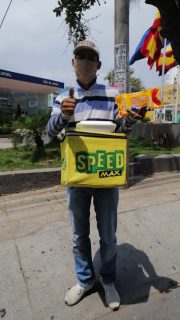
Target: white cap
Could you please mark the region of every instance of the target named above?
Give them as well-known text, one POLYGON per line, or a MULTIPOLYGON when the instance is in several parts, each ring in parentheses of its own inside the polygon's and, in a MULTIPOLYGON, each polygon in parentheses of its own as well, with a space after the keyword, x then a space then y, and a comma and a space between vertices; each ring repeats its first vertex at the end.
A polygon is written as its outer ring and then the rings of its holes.
POLYGON ((76 55, 78 51, 82 50, 83 49, 89 49, 93 51, 97 54, 98 57, 98 59, 100 54, 99 51, 97 47, 92 41, 86 40, 82 40, 81 42, 80 40, 74 49, 74 52, 73 50, 74 55, 76 55))

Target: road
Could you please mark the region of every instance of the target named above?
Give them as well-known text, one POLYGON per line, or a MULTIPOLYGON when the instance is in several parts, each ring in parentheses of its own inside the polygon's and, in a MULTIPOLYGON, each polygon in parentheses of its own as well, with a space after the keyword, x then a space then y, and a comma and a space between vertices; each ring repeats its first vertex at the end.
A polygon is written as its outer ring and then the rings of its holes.
MULTIPOLYGON (((163 320, 180 320, 180 289, 178 284, 180 280, 180 234, 179 230, 180 220, 180 173, 161 173, 137 182, 128 189, 120 190, 120 202, 118 210, 118 230, 117 234, 118 246, 117 273, 118 279, 116 285, 121 297, 122 305, 118 312, 111 312, 105 304, 103 292, 98 282, 94 290, 77 305, 73 307, 67 307, 64 303, 65 291, 75 283, 73 259, 71 252, 71 233, 68 219, 65 189, 59 186, 0 197, 0 318, 7 320, 98 320, 150 320, 154 319, 163 320)), ((92 207, 91 224, 91 234, 94 263, 98 280, 99 274, 99 241, 96 226, 95 214, 92 207)))
POLYGON ((13 146, 10 138, 6 137, 0 137, 0 149, 3 149, 12 148, 13 146))

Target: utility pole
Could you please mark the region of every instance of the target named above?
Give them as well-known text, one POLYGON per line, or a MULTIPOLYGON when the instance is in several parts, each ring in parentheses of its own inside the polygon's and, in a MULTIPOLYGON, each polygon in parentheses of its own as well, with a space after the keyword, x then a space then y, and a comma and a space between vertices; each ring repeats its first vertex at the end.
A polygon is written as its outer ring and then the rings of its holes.
POLYGON ((115 36, 114 59, 114 70, 115 78, 114 85, 116 86, 120 93, 129 92, 129 81, 128 77, 129 59, 129 4, 130 0, 115 0, 115 36))

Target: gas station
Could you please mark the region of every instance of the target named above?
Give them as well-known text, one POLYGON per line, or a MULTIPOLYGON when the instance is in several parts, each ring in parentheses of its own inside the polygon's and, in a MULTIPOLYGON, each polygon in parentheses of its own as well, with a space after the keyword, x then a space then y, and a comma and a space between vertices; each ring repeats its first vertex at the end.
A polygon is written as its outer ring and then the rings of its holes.
POLYGON ((64 83, 53 80, 28 75, 0 69, 0 107, 7 108, 9 112, 13 115, 15 111, 18 104, 20 105, 22 110, 24 114, 30 115, 35 114, 39 111, 46 110, 52 106, 53 99, 64 87, 64 83))

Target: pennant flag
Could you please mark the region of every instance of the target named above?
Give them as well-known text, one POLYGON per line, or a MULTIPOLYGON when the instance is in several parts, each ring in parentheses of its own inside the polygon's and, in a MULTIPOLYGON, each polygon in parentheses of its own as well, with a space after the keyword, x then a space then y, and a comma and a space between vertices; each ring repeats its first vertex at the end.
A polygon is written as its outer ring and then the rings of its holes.
POLYGON ((129 63, 131 66, 134 62, 144 58, 146 57, 142 54, 141 49, 150 31, 150 27, 144 34, 141 39, 141 40, 136 49, 134 53, 129 62, 129 63))
POLYGON ((165 52, 165 58, 163 52, 156 61, 156 71, 159 71, 159 76, 163 75, 162 74, 163 64, 163 59, 165 59, 164 62, 164 74, 165 74, 172 68, 178 65, 178 64, 175 58, 174 57, 171 45, 169 44, 166 49, 165 52))
POLYGON ((136 61, 143 58, 148 58, 148 65, 149 65, 151 69, 153 65, 157 58, 160 56, 161 50, 164 44, 163 38, 160 33, 162 29, 161 22, 161 17, 159 11, 158 11, 152 26, 146 31, 136 49, 134 54, 130 60, 129 64, 131 65, 132 64, 136 61))
POLYGON ((151 69, 154 63, 160 55, 161 54, 161 50, 163 46, 163 38, 160 33, 161 29, 162 31, 161 21, 161 17, 159 11, 158 11, 155 18, 154 22, 146 39, 141 49, 142 54, 146 57, 148 58, 148 65, 149 65, 151 69))

